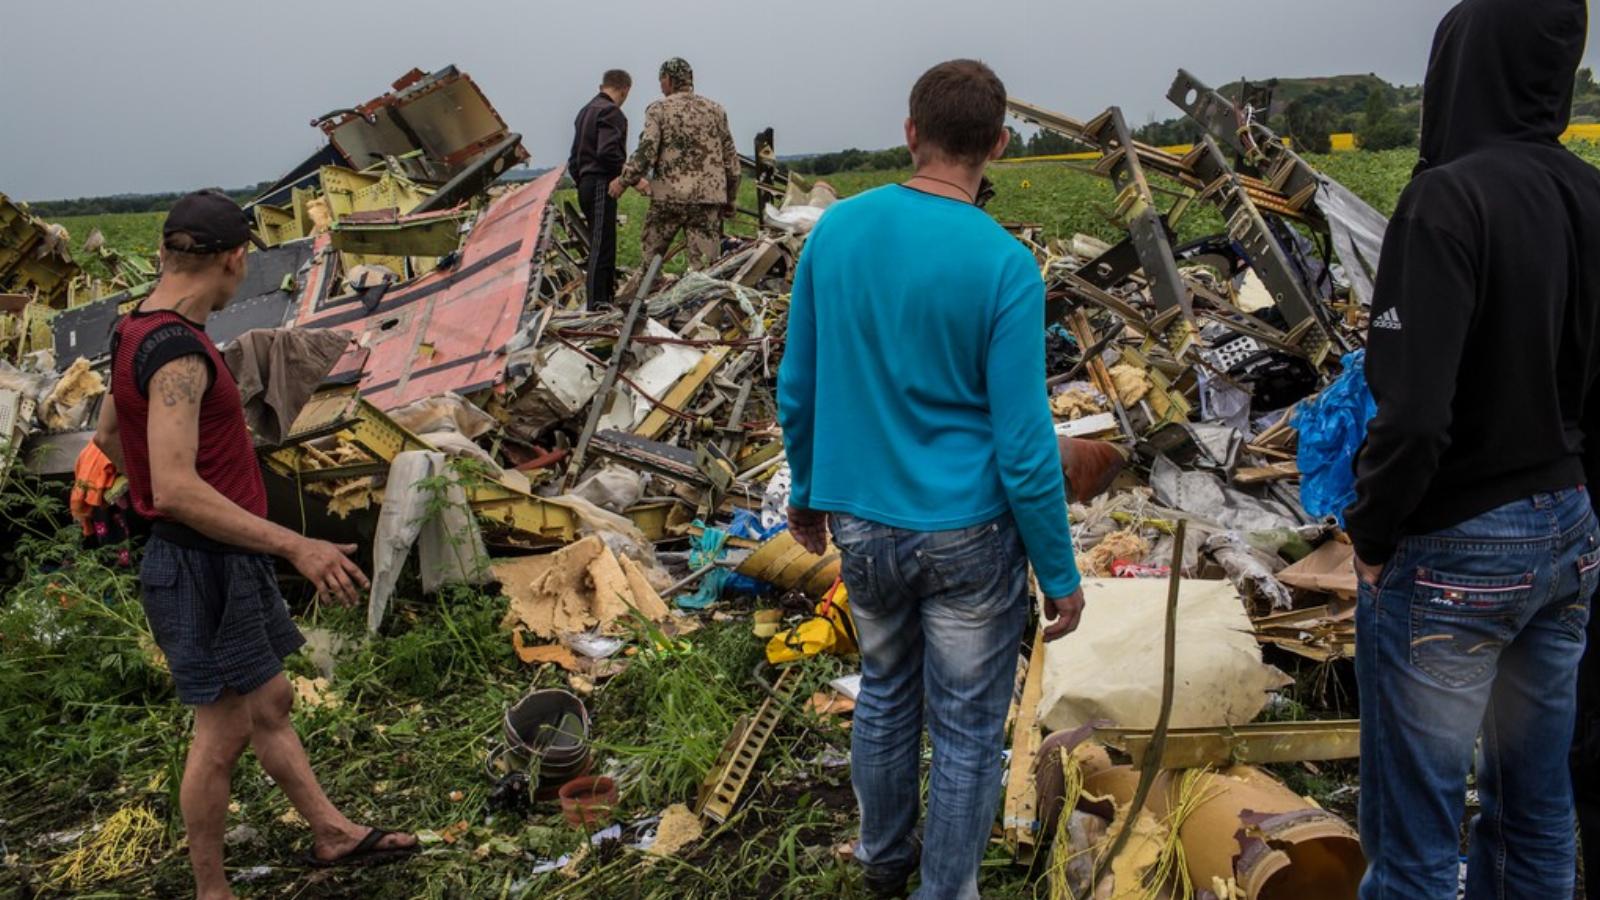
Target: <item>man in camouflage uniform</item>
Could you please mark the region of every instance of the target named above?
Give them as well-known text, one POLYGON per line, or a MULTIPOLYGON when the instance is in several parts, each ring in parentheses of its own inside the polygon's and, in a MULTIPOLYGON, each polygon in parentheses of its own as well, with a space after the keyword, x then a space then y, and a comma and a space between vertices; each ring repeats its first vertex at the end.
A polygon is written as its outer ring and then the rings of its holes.
POLYGON ((687 236, 689 269, 703 269, 719 256, 723 219, 733 217, 742 170, 723 106, 694 92, 692 67, 680 57, 667 60, 660 69, 660 83, 664 98, 649 105, 638 147, 609 188, 613 198, 651 173, 648 192, 652 200, 642 230, 643 259, 648 263, 655 255, 666 255, 680 228, 687 236))

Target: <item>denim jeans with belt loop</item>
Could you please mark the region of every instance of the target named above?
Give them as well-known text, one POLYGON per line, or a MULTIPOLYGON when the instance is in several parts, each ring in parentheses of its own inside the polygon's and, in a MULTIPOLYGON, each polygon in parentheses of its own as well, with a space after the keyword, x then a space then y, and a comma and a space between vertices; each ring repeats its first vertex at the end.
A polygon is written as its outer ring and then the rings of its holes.
POLYGON ((1573 733, 1577 668, 1584 651, 1590 599, 1600 579, 1600 536, 1586 490, 1576 487, 1516 501, 1443 531, 1403 539, 1376 585, 1360 584, 1357 612, 1357 667, 1361 712, 1360 836, 1370 865, 1360 891, 1365 900, 1454 900, 1458 889, 1460 830, 1475 742, 1481 736, 1476 782, 1481 809, 1470 830, 1466 898, 1567 898, 1573 895, 1575 859, 1573 795, 1566 760, 1573 733))
POLYGON ((896 879, 920 868, 919 899, 964 900, 977 897, 977 873, 994 822, 1001 788, 1005 724, 1014 682, 1021 639, 1029 614, 1027 559, 1018 528, 1009 514, 974 527, 919 533, 837 513, 832 516, 833 539, 841 552, 843 574, 860 641, 862 680, 852 728, 852 781, 861 812, 861 834, 856 857, 870 873, 896 879), (921 803, 920 759, 924 724, 933 747, 920 866, 914 834, 921 803))

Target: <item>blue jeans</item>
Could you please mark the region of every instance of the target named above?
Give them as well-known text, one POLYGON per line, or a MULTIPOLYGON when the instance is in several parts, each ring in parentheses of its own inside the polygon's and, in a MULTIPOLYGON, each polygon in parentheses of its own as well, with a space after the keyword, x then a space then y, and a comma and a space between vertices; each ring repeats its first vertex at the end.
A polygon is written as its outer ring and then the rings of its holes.
POLYGON ((1004 734, 1022 634, 1029 614, 1026 554, 1017 527, 1009 514, 988 523, 954 531, 912 532, 844 515, 832 516, 833 540, 841 551, 843 575, 859 637, 863 676, 852 727, 852 781, 861 812, 861 835, 856 856, 870 874, 897 879, 918 867, 914 830, 919 815, 921 736, 926 721, 933 748, 917 897, 938 900, 977 898, 977 872, 994 822, 1001 784, 1004 734))
POLYGON ((1459 830, 1476 737, 1482 737, 1476 780, 1482 810, 1471 828, 1466 897, 1470 899, 1520 897, 1546 899, 1572 897, 1575 859, 1573 798, 1566 760, 1573 732, 1577 667, 1584 650, 1590 599, 1600 578, 1600 532, 1582 488, 1537 495, 1499 508, 1450 529, 1403 540, 1376 587, 1362 583, 1357 611, 1357 667, 1361 712, 1360 834, 1370 864, 1360 890, 1363 900, 1453 900, 1459 877, 1459 830))

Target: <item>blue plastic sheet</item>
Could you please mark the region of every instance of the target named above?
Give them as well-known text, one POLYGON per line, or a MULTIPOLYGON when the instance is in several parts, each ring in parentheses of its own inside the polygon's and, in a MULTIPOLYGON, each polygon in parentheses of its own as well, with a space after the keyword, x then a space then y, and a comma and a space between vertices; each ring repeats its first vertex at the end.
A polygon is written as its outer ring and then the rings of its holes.
MULTIPOLYGON (((744 509, 738 509, 727 529, 708 527, 697 521, 696 526, 703 528, 703 533, 693 541, 689 561, 691 571, 699 569, 723 557, 726 553, 726 545, 729 537, 763 541, 786 529, 786 524, 781 523, 771 528, 762 528, 759 516, 744 509)), ((763 582, 719 567, 703 576, 694 593, 678 597, 675 602, 679 607, 689 609, 704 609, 719 599, 724 592, 739 594, 754 594, 762 592, 768 586, 763 582)))
POLYGON ((1344 372, 1318 396, 1301 402, 1291 421, 1299 434, 1297 461, 1301 474, 1300 501, 1307 514, 1319 519, 1333 516, 1343 528, 1345 509, 1355 501, 1354 460, 1365 438, 1368 424, 1376 412, 1376 404, 1364 376, 1364 349, 1344 357, 1344 372))
MULTIPOLYGON (((690 570, 697 570, 718 560, 725 554, 729 533, 723 529, 707 526, 697 520, 695 525, 703 528, 703 532, 693 540, 689 560, 690 570)), ((732 573, 722 568, 716 568, 702 577, 695 592, 677 597, 675 602, 678 607, 689 609, 704 609, 716 601, 720 596, 725 582, 732 573)))
POLYGON ((786 523, 781 522, 769 528, 762 528, 760 515, 744 508, 740 508, 735 510, 732 522, 728 528, 728 534, 733 537, 764 541, 786 529, 786 523))

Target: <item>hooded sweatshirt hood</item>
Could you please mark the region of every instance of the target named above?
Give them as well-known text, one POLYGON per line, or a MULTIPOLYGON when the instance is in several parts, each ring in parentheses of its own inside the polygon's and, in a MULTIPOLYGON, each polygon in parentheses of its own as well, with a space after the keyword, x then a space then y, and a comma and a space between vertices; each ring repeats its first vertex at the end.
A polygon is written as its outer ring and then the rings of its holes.
POLYGON ((1400 539, 1438 532, 1510 503, 1586 483, 1600 507, 1600 252, 1600 170, 1556 143, 1570 116, 1575 71, 1583 51, 1587 14, 1583 0, 1465 0, 1448 13, 1437 35, 1427 77, 1422 142, 1426 163, 1402 192, 1387 230, 1375 280, 1365 372, 1378 408, 1357 463, 1356 503, 1346 511, 1346 528, 1362 561, 1375 564, 1407 552, 1400 539))
POLYGON ((1490 144, 1509 142, 1556 143, 1569 124, 1575 76, 1585 48, 1587 25, 1587 0, 1464 0, 1446 15, 1436 33, 1425 81, 1419 169, 1443 165, 1490 144))

